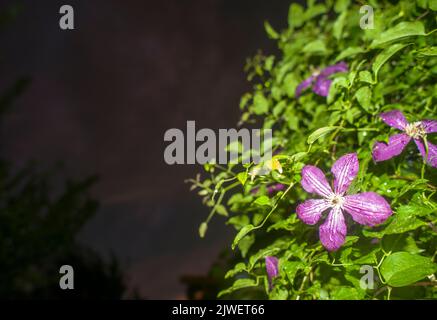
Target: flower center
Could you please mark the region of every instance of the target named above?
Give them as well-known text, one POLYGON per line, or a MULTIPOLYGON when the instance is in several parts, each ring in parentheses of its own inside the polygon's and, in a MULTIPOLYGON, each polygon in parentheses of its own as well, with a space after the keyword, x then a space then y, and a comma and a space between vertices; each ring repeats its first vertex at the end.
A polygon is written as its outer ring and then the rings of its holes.
POLYGON ((416 122, 414 123, 408 124, 405 128, 405 133, 414 139, 417 139, 425 137, 426 133, 425 129, 421 123, 422 122, 416 122))
POLYGON ((342 207, 342 204, 343 206, 345 200, 343 196, 337 194, 333 194, 329 199, 330 204, 335 207, 342 207))

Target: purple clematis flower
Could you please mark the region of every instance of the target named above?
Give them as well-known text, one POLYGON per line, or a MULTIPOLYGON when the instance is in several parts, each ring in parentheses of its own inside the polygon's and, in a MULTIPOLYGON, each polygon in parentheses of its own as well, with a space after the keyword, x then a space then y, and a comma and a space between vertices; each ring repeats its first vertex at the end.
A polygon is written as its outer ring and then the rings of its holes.
POLYGON ((433 120, 424 120, 412 123, 408 122, 401 111, 397 110, 382 113, 380 116, 384 122, 390 126, 403 131, 403 133, 393 135, 389 139, 388 144, 380 142, 375 143, 372 154, 373 154, 373 159, 377 162, 387 160, 401 153, 409 142, 413 139, 417 146, 423 158, 433 167, 437 167, 437 146, 427 141, 428 149, 428 156, 426 159, 426 149, 423 141, 427 134, 437 132, 437 121, 433 120))
POLYGON ((342 72, 348 72, 348 65, 344 62, 340 62, 340 63, 333 65, 327 67, 319 71, 314 72, 311 76, 300 83, 296 89, 295 93, 295 97, 298 98, 303 90, 308 89, 306 88, 312 87, 313 92, 319 95, 324 97, 328 96, 330 87, 333 80, 328 79, 329 76, 335 73, 342 72))
POLYGON ((316 224, 320 219, 323 212, 330 209, 328 216, 324 223, 319 227, 319 236, 323 246, 330 251, 334 251, 341 247, 345 240, 347 229, 344 216, 344 211, 350 214, 355 222, 363 225, 374 226, 383 222, 393 213, 390 206, 384 198, 378 194, 373 192, 367 192, 350 195, 345 195, 350 185, 357 175, 359 170, 359 162, 356 153, 350 153, 339 158, 333 165, 331 171, 334 176, 334 191, 329 185, 323 172, 315 166, 307 165, 302 169, 302 178, 301 183, 303 188, 310 193, 316 193, 324 199, 310 199, 298 205, 296 211, 298 216, 304 223, 312 225, 316 224))
POLYGON ((272 256, 266 256, 265 259, 266 269, 268 278, 269 286, 270 291, 273 287, 272 283, 272 279, 277 276, 278 276, 279 272, 278 271, 278 260, 276 257, 272 256))

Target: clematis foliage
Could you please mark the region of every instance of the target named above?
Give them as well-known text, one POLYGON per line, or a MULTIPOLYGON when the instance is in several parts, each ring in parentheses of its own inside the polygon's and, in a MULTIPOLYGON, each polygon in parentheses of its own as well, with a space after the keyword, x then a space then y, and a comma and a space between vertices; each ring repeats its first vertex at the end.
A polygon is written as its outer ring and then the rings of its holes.
POLYGON ((277 30, 266 21, 267 36, 277 43, 280 54, 260 54, 249 60, 246 69, 254 90, 243 95, 240 105, 242 115, 240 124, 273 129, 273 159, 261 164, 205 165, 205 172, 191 181, 209 210, 199 230, 202 237, 207 235, 208 223, 217 215, 235 230, 235 238, 227 250, 234 253, 233 265, 225 277, 230 286, 222 288, 219 297, 287 299, 364 299, 437 298, 437 170, 436 166, 437 76, 437 2, 433 0, 368 1, 374 12, 373 26, 359 27, 363 17, 358 2, 345 0, 329 0, 323 3, 310 1, 304 6, 293 3, 290 7, 287 29, 277 30))

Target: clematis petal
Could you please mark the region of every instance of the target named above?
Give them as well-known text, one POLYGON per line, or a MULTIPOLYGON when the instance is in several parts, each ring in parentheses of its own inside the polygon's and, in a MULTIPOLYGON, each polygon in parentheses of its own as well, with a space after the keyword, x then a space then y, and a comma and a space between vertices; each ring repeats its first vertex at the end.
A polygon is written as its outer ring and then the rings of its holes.
POLYGON ((400 154, 411 139, 408 135, 402 133, 400 134, 396 134, 390 137, 388 144, 380 142, 376 142, 373 148, 372 154, 373 158, 376 162, 388 160, 389 159, 400 154))
POLYGON ((326 78, 327 77, 318 76, 320 77, 317 77, 316 81, 313 87, 313 90, 316 94, 324 97, 328 96, 330 87, 332 82, 331 80, 326 78))
POLYGON ((273 288, 272 283, 272 279, 277 276, 278 276, 279 272, 278 271, 278 260, 276 257, 272 256, 266 256, 265 259, 266 271, 267 273, 270 290, 273 288))
POLYGON ((437 121, 433 120, 422 120, 421 123, 424 128, 426 133, 433 133, 437 132, 437 121))
POLYGON ((314 76, 310 76, 310 77, 301 82, 297 87, 295 91, 295 97, 298 98, 303 90, 304 90, 312 86, 312 84, 315 78, 314 76))
POLYGON ((345 201, 342 207, 352 216, 353 220, 360 224, 369 226, 373 226, 382 223, 393 213, 389 204, 383 197, 376 193, 372 192, 365 192, 357 194, 345 196, 345 201))
POLYGON ((396 128, 403 131, 408 124, 408 122, 401 111, 397 110, 392 110, 394 111, 391 111, 380 114, 381 119, 387 124, 392 127, 396 128))
POLYGON ((298 217, 305 223, 310 225, 314 225, 319 221, 323 211, 327 210, 330 206, 326 200, 322 199, 309 199, 302 203, 297 206, 296 211, 298 217))
POLYGON ((323 69, 320 73, 321 76, 326 78, 327 77, 335 73, 342 72, 347 72, 348 70, 348 66, 346 63, 342 61, 334 65, 329 66, 323 69))
POLYGON ((277 276, 279 274, 278 271, 278 260, 276 257, 272 256, 266 256, 265 259, 266 269, 268 276, 270 279, 277 276))
MULTIPOLYGON (((428 149, 428 154, 427 163, 434 167, 437 167, 437 146, 427 141, 428 149)), ((422 141, 418 139, 414 140, 421 154, 424 159, 426 158, 426 150, 424 145, 422 141)))
POLYGON ((303 167, 301 175, 302 175, 301 183, 303 188, 310 193, 315 193, 322 196, 327 197, 333 193, 331 188, 328 183, 324 174, 320 169, 315 166, 307 165, 303 167))
POLYGON ((359 162, 356 153, 351 153, 343 156, 338 159, 333 165, 331 171, 335 177, 334 182, 334 192, 340 194, 344 194, 348 189, 353 180, 355 179, 358 173, 359 167, 359 162))
POLYGON ((337 206, 332 208, 325 222, 320 226, 319 231, 319 236, 322 244, 327 250, 331 251, 335 251, 343 245, 347 233, 347 229, 344 217, 340 207, 337 206))

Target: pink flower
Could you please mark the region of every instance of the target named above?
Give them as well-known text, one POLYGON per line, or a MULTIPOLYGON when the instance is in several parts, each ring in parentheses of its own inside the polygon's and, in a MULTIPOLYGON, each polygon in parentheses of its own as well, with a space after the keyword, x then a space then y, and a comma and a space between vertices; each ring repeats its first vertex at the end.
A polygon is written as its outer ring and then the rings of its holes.
POLYGON ((378 162, 390 159, 400 154, 409 142, 413 139, 417 146, 423 158, 433 167, 437 167, 437 146, 427 141, 428 149, 428 157, 426 157, 426 150, 423 141, 427 134, 437 132, 437 121, 431 120, 424 120, 417 122, 409 123, 400 110, 394 110, 381 114, 380 116, 384 122, 390 126, 403 131, 403 133, 392 135, 389 139, 388 144, 380 142, 375 143, 372 154, 375 161, 378 162))
POLYGON ((324 97, 328 96, 330 87, 332 82, 328 77, 334 73, 343 72, 348 72, 348 65, 344 62, 340 62, 340 63, 329 66, 319 71, 314 72, 312 75, 300 83, 296 89, 295 93, 295 97, 298 98, 303 90, 308 89, 306 88, 312 87, 312 89, 316 94, 324 97))
POLYGON ((372 192, 367 192, 350 195, 345 195, 350 185, 357 175, 359 170, 359 162, 356 153, 350 153, 339 158, 332 166, 331 171, 334 176, 334 192, 328 182, 324 174, 320 169, 315 166, 307 165, 302 169, 302 178, 301 183, 306 192, 319 194, 323 199, 310 199, 298 205, 296 211, 299 218, 306 224, 313 225, 319 221, 324 211, 330 209, 328 216, 324 223, 319 227, 319 236, 322 244, 328 251, 335 251, 343 245, 347 233, 347 229, 344 216, 345 211, 350 214, 353 220, 361 225, 374 226, 383 222, 393 213, 390 206, 384 198, 376 193, 372 192))

